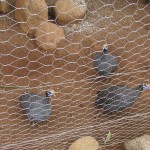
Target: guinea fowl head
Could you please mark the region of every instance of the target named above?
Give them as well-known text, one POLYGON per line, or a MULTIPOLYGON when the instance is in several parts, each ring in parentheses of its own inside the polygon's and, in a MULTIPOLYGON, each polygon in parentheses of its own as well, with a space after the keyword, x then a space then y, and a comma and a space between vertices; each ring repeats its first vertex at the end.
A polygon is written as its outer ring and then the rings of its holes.
POLYGON ((52 97, 50 96, 54 95, 54 91, 52 89, 51 91, 46 91, 45 93, 47 98, 48 97, 52 97))
POLYGON ((105 44, 103 46, 103 53, 106 54, 108 53, 108 46, 109 45, 105 44))
POLYGON ((138 89, 141 91, 148 90, 149 88, 146 84, 142 83, 138 86, 138 89))

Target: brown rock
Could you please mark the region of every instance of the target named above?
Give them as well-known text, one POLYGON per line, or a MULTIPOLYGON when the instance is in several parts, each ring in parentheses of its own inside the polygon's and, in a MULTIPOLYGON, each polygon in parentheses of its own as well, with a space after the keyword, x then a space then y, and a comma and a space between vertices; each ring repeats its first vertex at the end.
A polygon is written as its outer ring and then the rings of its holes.
POLYGON ((86 12, 87 8, 86 4, 84 0, 58 0, 55 4, 54 11, 56 18, 57 23, 60 24, 65 24, 76 21, 83 18, 86 12))
POLYGON ((39 26, 35 31, 36 42, 39 47, 45 50, 52 50, 56 48, 57 48, 57 44, 63 39, 65 38, 64 33, 64 32, 63 28, 61 28, 54 24, 49 22, 41 22, 41 26, 40 24, 39 26))
POLYGON ((48 19, 48 8, 46 3, 45 0, 16 0, 16 2, 15 4, 17 9, 15 11, 15 17, 19 23, 22 30, 28 34, 34 34, 34 31, 37 26, 38 26, 41 21, 47 21, 48 19))
POLYGON ((96 139, 90 136, 84 136, 86 137, 82 137, 77 140, 73 143, 71 145, 69 148, 69 150, 97 150, 99 148, 99 144, 96 140, 96 139))
POLYGON ((0 12, 4 14, 9 13, 11 9, 11 7, 9 3, 9 2, 4 1, 0 1, 0 12))
POLYGON ((148 135, 144 135, 140 137, 138 137, 136 138, 125 142, 124 145, 125 149, 128 150, 150 150, 150 136, 148 135))

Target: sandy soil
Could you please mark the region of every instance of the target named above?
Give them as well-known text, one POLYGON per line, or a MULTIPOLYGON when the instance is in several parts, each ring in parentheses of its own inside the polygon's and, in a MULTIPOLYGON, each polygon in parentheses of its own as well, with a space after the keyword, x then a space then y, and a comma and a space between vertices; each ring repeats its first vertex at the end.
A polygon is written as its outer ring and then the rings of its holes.
POLYGON ((123 85, 127 85, 131 87, 135 87, 143 81, 150 85, 150 42, 149 33, 150 29, 149 20, 150 11, 149 6, 145 4, 144 0, 130 0, 130 4, 127 0, 116 0, 115 2, 111 0, 98 0, 88 1, 88 11, 86 16, 82 22, 72 25, 68 25, 64 27, 66 34, 66 39, 60 43, 56 50, 48 52, 39 49, 36 45, 33 37, 29 37, 21 31, 13 16, 14 11, 6 16, 0 16, 0 50, 1 54, 0 65, 0 73, 1 85, 15 85, 21 88, 0 89, 0 133, 1 137, 0 144, 1 149, 13 150, 26 149, 37 149, 42 150, 46 149, 55 150, 66 150, 69 145, 78 138, 84 135, 91 135, 96 138, 105 150, 122 150, 122 142, 127 139, 135 137, 145 133, 150 133, 150 116, 149 112, 150 108, 150 91, 143 92, 140 98, 139 97, 133 107, 113 115, 109 115, 101 109, 97 109, 94 104, 96 97, 96 92, 104 87, 116 84, 123 85), (30 124, 26 116, 22 111, 18 102, 20 95, 24 92, 36 92, 42 95, 46 89, 54 89, 56 95, 51 98, 53 111, 48 121, 40 123, 34 126, 30 124), (99 76, 97 72, 93 69, 92 61, 97 52, 101 51, 104 43, 108 44, 111 52, 119 57, 119 68, 113 76, 109 78, 99 76), (107 146, 103 145, 103 139, 110 129, 113 135, 111 142, 107 146))

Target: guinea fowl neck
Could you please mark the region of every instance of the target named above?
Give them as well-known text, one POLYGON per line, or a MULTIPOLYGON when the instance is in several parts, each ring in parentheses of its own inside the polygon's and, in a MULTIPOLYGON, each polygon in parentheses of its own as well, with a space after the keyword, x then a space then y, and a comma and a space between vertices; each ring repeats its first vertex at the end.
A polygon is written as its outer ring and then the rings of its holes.
POLYGON ((144 86, 140 85, 136 88, 135 89, 139 91, 143 91, 143 87, 144 86))
POLYGON ((104 54, 107 54, 109 52, 108 49, 104 48, 103 51, 104 54))

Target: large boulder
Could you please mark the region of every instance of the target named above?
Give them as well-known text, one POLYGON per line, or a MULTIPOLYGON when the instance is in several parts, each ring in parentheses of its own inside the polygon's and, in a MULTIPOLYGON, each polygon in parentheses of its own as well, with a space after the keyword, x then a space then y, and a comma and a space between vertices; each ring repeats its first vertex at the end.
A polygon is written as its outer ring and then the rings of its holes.
POLYGON ((84 0, 59 0, 55 3, 54 12, 56 19, 57 23, 62 25, 67 24, 71 22, 73 23, 74 21, 81 20, 84 16, 86 12, 87 8, 87 6, 84 0))
POLYGON ((77 140, 73 143, 71 145, 69 148, 69 150, 97 150, 99 148, 99 144, 97 140, 94 138, 90 136, 85 136, 83 137, 82 137, 77 140))
POLYGON ((128 150, 150 150, 150 136, 148 135, 144 135, 140 137, 138 137, 136 138, 125 142, 124 145, 125 149, 128 150))
POLYGON ((8 2, 4 1, 0 1, 0 13, 1 13, 5 14, 10 12, 11 11, 11 7, 9 3, 9 0, 8 2))
POLYGON ((47 51, 50 50, 55 50, 53 49, 57 48, 57 44, 63 39, 65 38, 64 32, 63 28, 59 27, 56 25, 52 23, 48 22, 41 22, 41 23, 35 31, 36 44, 41 48, 47 51))
POLYGON ((16 8, 15 13, 15 17, 19 23, 22 30, 28 34, 34 34, 35 29, 39 24, 42 21, 47 21, 48 19, 48 8, 46 3, 45 0, 16 0, 16 4, 15 2, 16 8))

